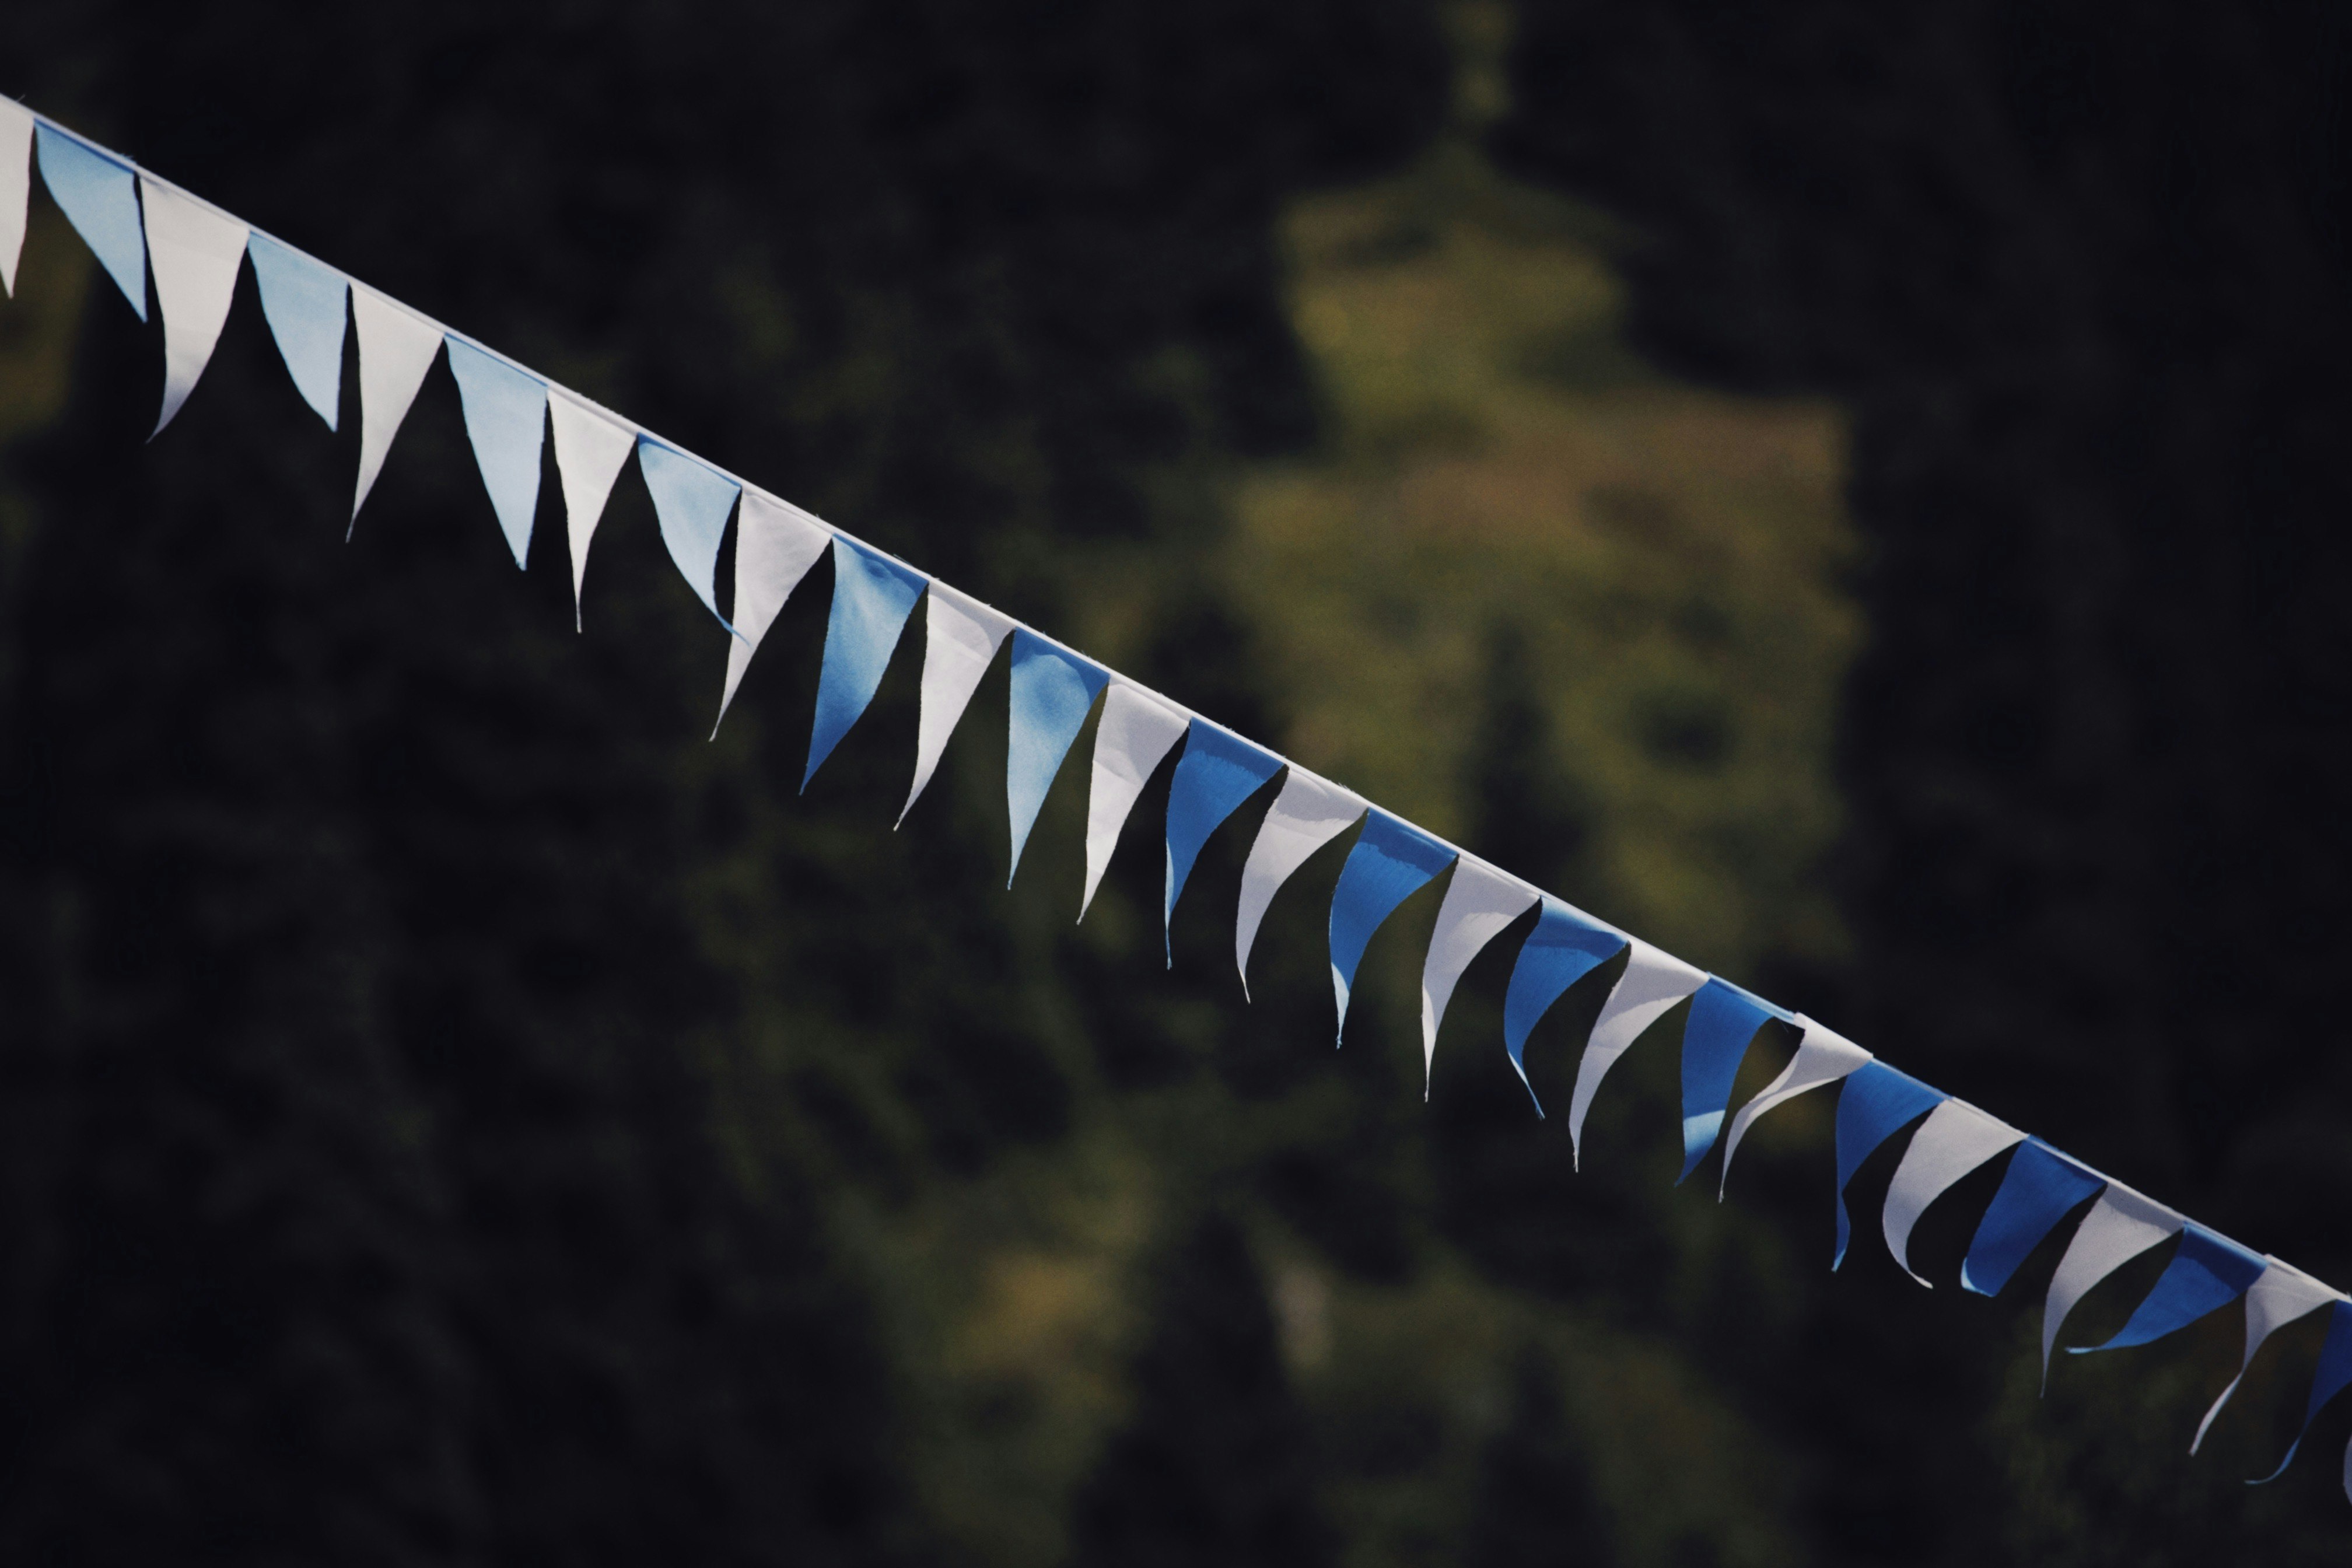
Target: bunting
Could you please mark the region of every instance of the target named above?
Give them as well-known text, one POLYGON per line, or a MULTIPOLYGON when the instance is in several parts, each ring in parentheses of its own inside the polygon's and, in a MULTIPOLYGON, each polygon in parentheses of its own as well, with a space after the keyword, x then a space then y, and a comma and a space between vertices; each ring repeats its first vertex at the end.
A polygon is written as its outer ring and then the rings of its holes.
POLYGON ((1328 933, 1337 1039, 1343 1035, 1358 972, 1373 936, 1415 892, 1447 879, 1421 966, 1424 1094, 1451 998, 1478 954, 1519 930, 1504 1004, 1503 1048, 1534 1099, 1525 1055, 1537 1026, 1569 991, 1605 970, 1612 976, 1578 1055, 1567 1130, 1579 1165, 1586 1120, 1604 1078, 1649 1029, 1683 1006, 1680 1183, 1720 1145, 1719 1196, 1738 1148, 1759 1117, 1813 1089, 1836 1088, 1832 1268, 1843 1265, 1852 1236, 1847 1188, 1874 1152, 1906 1137, 1881 1208, 1881 1230, 1893 1260, 1915 1279, 1909 1242, 1921 1215, 1972 1174, 2006 1162, 1959 1268, 1965 1290, 1998 1295, 2033 1253, 2072 1224, 2042 1304, 2043 1380, 2065 1322, 2084 1297, 2136 1258, 2172 1249, 2120 1331, 2075 1354, 2145 1345, 2242 1301, 2243 1355, 2189 1442, 2192 1454, 2278 1329, 2326 1309, 2329 1323, 2309 1387, 2303 1429, 2352 1381, 2352 1297, 2221 1235, 1894 1067, 1816 1021, 1790 1012, 1582 911, 776 498, 17 104, 0 100, 0 282, 14 296, 34 174, 142 321, 152 273, 164 348, 159 437, 196 387, 232 310, 239 270, 249 258, 265 321, 299 395, 331 429, 338 427, 347 325, 356 334, 361 429, 352 527, 436 358, 446 355, 478 472, 504 542, 519 567, 527 560, 550 436, 564 506, 577 626, 590 547, 621 472, 635 455, 670 560, 729 637, 722 721, 767 631, 821 558, 830 558, 832 594, 803 789, 870 705, 919 600, 926 605, 916 760, 899 822, 922 795, 990 668, 1008 658, 1006 795, 1012 882, 1053 782, 1098 710, 1089 773, 1082 919, 1149 779, 1174 755, 1164 834, 1163 946, 1204 845, 1249 802, 1273 790, 1240 876, 1233 952, 1245 996, 1253 944, 1279 891, 1316 855, 1354 831, 1330 897, 1328 933), (1797 1032, 1795 1051, 1765 1088, 1734 1109, 1738 1075, 1759 1037, 1773 1025, 1797 1032), (719 605, 717 562, 731 519, 737 545, 728 614, 719 605))

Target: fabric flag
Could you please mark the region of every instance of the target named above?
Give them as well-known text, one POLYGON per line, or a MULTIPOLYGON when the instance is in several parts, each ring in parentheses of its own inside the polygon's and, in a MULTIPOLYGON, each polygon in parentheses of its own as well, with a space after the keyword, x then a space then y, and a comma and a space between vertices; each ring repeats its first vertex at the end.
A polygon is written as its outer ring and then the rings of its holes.
POLYGON ((524 569, 538 501, 549 398, 545 384, 456 335, 446 334, 446 351, 450 370, 459 390, 464 420, 497 518, 519 569, 524 569))
POLYGON ((2051 1353, 2063 1321, 2084 1296, 2124 1264, 2182 1232, 2184 1217, 2119 1183, 2111 1182, 2075 1232, 2053 1276, 2046 1300, 2042 1336, 2042 1372, 2045 1389, 2051 1353))
POLYGON ((1803 1029, 1797 1053, 1779 1076, 1741 1109, 1733 1121, 1725 1149, 1718 1198, 1727 1186, 1729 1163, 1748 1130, 1760 1116, 1800 1095, 1846 1078, 1873 1058, 1870 1053, 1810 1018, 1799 1014, 1795 1020, 1803 1029))
POLYGON ((346 332, 348 285, 343 276, 256 230, 247 244, 266 321, 299 393, 332 431, 338 427, 341 377, 346 332))
POLYGON ((146 258, 133 166, 49 125, 38 124, 35 137, 42 176, 57 204, 129 301, 140 321, 147 321, 146 258))
POLYGON ((1457 858, 1455 849, 1378 807, 1371 807, 1363 832, 1350 850, 1336 886, 1329 917, 1328 942, 1336 1005, 1335 1047, 1343 1036, 1353 978, 1372 934, 1404 900, 1441 873, 1457 858))
POLYGON ((1244 870, 1236 920, 1235 957, 1246 997, 1248 958, 1264 917, 1279 888, 1312 856, 1365 816, 1369 805, 1360 796, 1294 764, 1255 841, 1244 870))
POLYGON ((1891 1182, 1883 1210, 1883 1230, 1891 1255, 1904 1270, 1925 1287, 1930 1284, 1907 1263, 1907 1242, 1919 1217, 1933 1202, 1960 1180, 2024 1139, 2021 1132, 1964 1101, 1947 1098, 1931 1111, 1909 1143, 1891 1182))
POLYGON ((1685 1158, 1676 1185, 1687 1179, 1715 1143, 1728 1110, 1738 1069, 1757 1032, 1770 1018, 1793 1023, 1793 1016, 1719 978, 1710 977, 1694 995, 1684 1035, 1682 1063, 1682 1129, 1685 1158))
POLYGON ((31 113, 14 100, 0 98, 0 281, 12 298, 26 226, 30 183, 30 158, 36 122, 31 113))
MULTIPOLYGON (((2348 1384, 2352 1384, 2352 1301, 2338 1297, 2333 1310, 2315 1370, 2305 1414, 2295 1438, 2276 1469, 2268 1476, 2248 1484, 2262 1485, 2276 1480, 2291 1464, 2308 1428, 2322 1408, 2348 1384)), ((2352 1499, 2352 1446, 2347 1446, 2344 1479, 2347 1499, 2352 1499)))
POLYGON ((1190 718, 1164 698, 1116 676, 1109 685, 1097 734, 1090 779, 1087 847, 1087 876, 1078 919, 1082 920, 1100 883, 1120 832, 1151 773, 1189 729, 1190 718))
POLYGON ((1874 1058, 1848 1073, 1840 1093, 1835 1132, 1836 1183, 1835 1202, 1836 1238, 1832 1269, 1841 1267, 1850 1241, 1851 1226, 1844 1192, 1864 1159, 1912 1121, 1926 1116, 1948 1096, 1874 1058))
POLYGON ((1580 1169, 1580 1132, 1602 1079, 1643 1032, 1675 1005, 1699 990, 1707 978, 1703 972, 1638 939, 1631 939, 1629 962, 1603 1005, 1580 1058, 1571 1094, 1570 1120, 1573 1168, 1580 1169))
POLYGON ((1512 1064, 1542 1116, 1542 1108, 1525 1070, 1524 1058, 1526 1043, 1538 1021, 1574 983, 1628 947, 1628 937, 1555 898, 1544 895, 1542 913, 1518 952, 1507 991, 1505 1008, 1505 1044, 1512 1064))
POLYGON ((1462 974, 1489 942, 1542 900, 1536 889, 1466 854, 1460 860, 1443 900, 1425 959, 1422 985, 1422 1020, 1424 1053, 1424 1100, 1428 1094, 1435 1043, 1444 1013, 1462 974))
POLYGON ((675 565, 701 601, 732 632, 716 604, 716 563, 728 520, 741 489, 737 483, 695 458, 640 432, 637 440, 639 468, 654 503, 662 538, 675 565))
POLYGON ((878 688, 907 620, 929 581, 872 549, 836 532, 832 541, 835 583, 821 668, 811 743, 802 789, 867 707, 878 688))
POLYGON ((550 426, 566 511, 568 542, 575 595, 575 631, 583 625, 581 597, 591 542, 617 478, 637 445, 637 431, 565 388, 551 386, 548 408, 550 426))
POLYGON ((791 594, 832 542, 833 532, 826 525, 801 509, 759 490, 748 489, 742 492, 739 512, 734 594, 731 605, 735 635, 729 642, 729 661, 720 707, 712 731, 713 740, 760 643, 791 594))
POLYGON ((2022 1141, 1974 1234, 1960 1273, 1963 1289, 1985 1296, 1996 1296, 2035 1247, 2073 1211, 2105 1187, 2105 1178, 2034 1136, 2022 1141))
POLYGON ((1010 679, 1010 720, 1007 757, 1007 799, 1011 830, 1011 858, 1006 884, 1010 888, 1032 828, 1051 785, 1094 703, 1110 679, 1108 670, 1023 627, 1014 628, 1010 679))
POLYGON ((898 822, 901 823, 932 777, 948 742, 998 649, 1014 627, 1012 618, 934 578, 928 592, 925 659, 920 687, 917 761, 910 788, 898 822))
POLYGON ((2181 1245, 2157 1282, 2121 1331, 2097 1346, 2070 1347, 2070 1353, 2088 1353, 2144 1344, 2168 1334, 2240 1299, 2263 1273, 2264 1262, 2261 1256, 2191 1220, 2183 1226, 2181 1245))
POLYGON ((2337 1291, 2277 1258, 2265 1256, 2263 1271, 2246 1292, 2244 1348, 2239 1371, 2212 1404, 2198 1427, 2189 1451, 2194 1457, 2216 1417, 2237 1390, 2256 1354, 2272 1333, 2323 1307, 2343 1299, 2337 1291))
POLYGON ((165 375, 161 412, 154 433, 159 435, 182 405, 208 362, 227 317, 250 232, 247 226, 142 174, 140 178, 147 250, 152 261, 164 331, 165 375))
POLYGON ((1213 830, 1285 767, 1284 759, 1216 725, 1193 718, 1171 782, 1166 828, 1163 914, 1163 946, 1168 964, 1172 967, 1172 911, 1200 852, 1213 830))
POLYGON ((357 330, 362 410, 362 437, 359 470, 352 523, 380 474, 395 435, 444 342, 444 329, 363 285, 352 285, 352 313, 357 330))

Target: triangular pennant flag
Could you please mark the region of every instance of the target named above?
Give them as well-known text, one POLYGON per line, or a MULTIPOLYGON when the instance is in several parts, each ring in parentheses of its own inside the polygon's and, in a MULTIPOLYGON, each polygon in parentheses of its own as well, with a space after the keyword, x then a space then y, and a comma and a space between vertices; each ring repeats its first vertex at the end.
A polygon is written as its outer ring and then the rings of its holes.
POLYGON ((519 569, 525 568, 538 500, 549 399, 546 384, 452 333, 446 338, 448 364, 459 389, 464 419, 497 519, 519 569))
POLYGON ((1184 749, 1172 779, 1167 816, 1163 915, 1163 945, 1168 963, 1172 966, 1172 911, 1200 851, 1213 830, 1285 767, 1284 759, 1217 726, 1196 718, 1191 721, 1184 749))
POLYGON ((1463 973, 1485 947, 1542 899, 1538 889, 1467 855, 1461 858, 1442 903, 1424 963, 1422 988, 1422 1017, 1424 1055, 1424 1099, 1428 1096, 1436 1038, 1452 995, 1463 973))
POLYGON ((736 636, 731 638, 721 704, 712 733, 713 739, 759 645, 793 591, 828 548, 834 536, 830 528, 803 510, 755 489, 746 489, 740 501, 732 613, 736 636))
POLYGON ((1713 1146, 1727 1115, 1739 1068, 1751 1041, 1764 1022, 1775 1018, 1793 1023, 1793 1016, 1719 978, 1711 977, 1694 995, 1685 1029, 1682 1059, 1682 1124, 1685 1157, 1677 1184, 1685 1180, 1713 1146))
POLYGON ((802 789, 870 704, 914 605, 927 586, 927 580, 870 548, 835 532, 832 543, 835 581, 810 748, 802 789))
POLYGON ((2195 1456, 2218 1415, 2233 1395, 2264 1342, 2277 1330, 2341 1298, 2336 1290, 2277 1258, 2265 1256, 2263 1271, 2246 1292, 2243 1355, 2237 1373, 2211 1405, 2196 1431, 2189 1453, 2195 1456))
POLYGON ((1021 626, 1013 635, 1007 763, 1007 800, 1011 836, 1011 856, 1006 884, 1010 888, 1034 822, 1053 782, 1110 675, 1105 669, 1021 626))
POLYGON ((1726 1142, 1719 1194, 1727 1184, 1728 1167, 1742 1140, 1759 1117, 1798 1096, 1843 1079, 1872 1059, 1871 1054, 1822 1025, 1801 1015, 1795 1020, 1804 1030, 1797 1053, 1780 1075, 1738 1112, 1726 1142))
POLYGON ((367 287, 356 284, 352 287, 352 317, 357 329, 362 410, 362 436, 359 471, 352 513, 352 522, 381 472, 394 437, 442 345, 445 330, 367 287))
MULTIPOLYGON (((2338 1297, 2332 1312, 2315 1371, 2305 1416, 2295 1437, 2277 1468, 2270 1475, 2248 1484, 2260 1485, 2274 1481, 2290 1467, 2304 1436, 2322 1408, 2352 1382, 2352 1300, 2338 1297)), ((2345 1484, 2347 1498, 2352 1498, 2352 1447, 2347 1447, 2345 1484)))
POLYGON ((30 184, 30 158, 36 121, 30 112, 13 100, 0 98, 0 281, 12 298, 26 226, 30 184))
POLYGON ((347 322, 347 282, 341 275, 256 230, 247 243, 265 319, 299 393, 332 430, 338 428, 341 378, 347 322))
POLYGON ((1337 1013, 1335 1042, 1343 1036, 1354 974, 1373 933, 1405 900, 1452 865, 1459 852, 1426 833, 1375 806, 1370 811, 1364 831, 1350 850, 1335 889, 1329 920, 1328 941, 1337 1013))
POLYGON ((2240 1299, 2263 1273, 2264 1259, 2245 1247, 2193 1221, 2184 1225, 2180 1247, 2124 1328, 2099 1346, 2070 1347, 2070 1353, 2088 1353, 2145 1344, 2167 1335, 2240 1299))
POLYGON ((247 225, 142 174, 140 178, 147 248, 152 264, 164 334, 165 373, 161 411, 154 433, 160 434, 183 405, 210 358, 229 311, 250 232, 247 225))
POLYGON ((37 125, 36 137, 40 172, 54 199, 143 322, 147 320, 146 258, 134 174, 130 164, 46 123, 37 125))
POLYGON ((1539 920, 1521 947, 1507 990, 1505 1008, 1505 1044, 1512 1065, 1542 1113, 1523 1064, 1526 1042, 1543 1016, 1575 982, 1627 948, 1629 938, 1560 900, 1546 894, 1539 920))
POLYGON ((1889 1186, 1883 1211, 1883 1231, 1891 1254, 1901 1268, 1925 1287, 1929 1285, 1907 1262, 1907 1243, 1919 1216, 1940 1195, 1969 1173, 2023 1140, 2023 1133, 1961 1100, 1948 1099, 1933 1110, 1908 1145, 1889 1186))
POLYGON ((1247 996, 1247 961, 1265 915, 1279 888, 1314 854, 1364 817, 1369 806, 1360 796, 1294 764, 1255 839, 1242 878, 1235 931, 1235 962, 1247 996))
POLYGON ((2052 1351, 2064 1319, 2085 1294, 2126 1263, 2182 1232, 2184 1216, 2122 1184, 2111 1182, 2076 1230, 2053 1278, 2045 1305, 2042 1339, 2042 1373, 2045 1385, 2052 1351))
POLYGON ((1874 1058, 1848 1074, 1840 1093, 1835 1135, 1836 1183, 1835 1198, 1836 1240, 1832 1268, 1841 1267, 1850 1241, 1851 1224, 1844 1191, 1864 1161, 1887 1140, 1914 1120, 1926 1116, 1948 1096, 1874 1058))
POLYGON ((2106 1179, 2039 1139, 2029 1137, 2020 1145, 1975 1232, 1961 1268, 1962 1288, 1985 1296, 1997 1296, 2028 1256, 2068 1214, 2103 1190, 2106 1179))
POLYGON ((1655 1021, 1706 984, 1706 973, 1639 939, 1632 939, 1628 963, 1606 999, 1581 1054, 1571 1094, 1570 1122, 1573 1164, 1580 1170, 1580 1132, 1601 1080, 1633 1042, 1655 1021))
POLYGON ((553 447, 566 511, 568 542, 575 595, 575 630, 583 625, 581 598, 591 542, 617 478, 637 445, 636 430, 564 388, 551 386, 548 410, 553 447))
POLYGON ((917 760, 909 791, 898 819, 901 823, 932 778, 949 741, 998 649, 1015 626, 1011 617, 935 579, 928 592, 925 659, 920 691, 917 760))
POLYGON ((641 433, 638 438, 639 467, 656 508, 661 535, 675 565, 698 597, 723 626, 729 624, 719 613, 716 599, 716 561, 730 517, 741 487, 697 458, 641 433))
POLYGON ((1082 920, 1097 889, 1120 832, 1150 774, 1187 731, 1191 721, 1183 712, 1157 694, 1114 676, 1108 689, 1097 733, 1091 769, 1087 849, 1087 878, 1078 918, 1082 920))

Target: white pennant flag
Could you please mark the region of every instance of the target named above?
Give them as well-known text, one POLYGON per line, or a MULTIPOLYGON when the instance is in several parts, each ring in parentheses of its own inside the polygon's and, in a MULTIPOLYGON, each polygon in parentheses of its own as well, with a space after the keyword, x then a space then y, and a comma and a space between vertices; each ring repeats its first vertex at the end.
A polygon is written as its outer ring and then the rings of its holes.
POLYGON ((951 735, 996 652, 1016 624, 1008 616, 934 578, 927 593, 925 659, 919 695, 918 756, 910 789, 898 820, 900 825, 932 777, 951 735))
POLYGON ((165 375, 161 412, 154 433, 159 435, 179 410, 210 359, 229 310, 250 232, 247 226, 142 174, 140 177, 147 246, 164 331, 165 375))
POLYGON ((2341 1293, 2273 1257, 2265 1255, 2265 1270, 2246 1292, 2244 1347, 2240 1370, 2211 1405, 2196 1431, 2189 1453, 2195 1456, 2215 1418, 2237 1390, 2263 1343, 2278 1329, 2335 1301, 2345 1299, 2341 1293))
POLYGON ((1425 959, 1422 990, 1422 1017, 1424 1049, 1424 1100, 1428 1094, 1435 1042, 1444 1012, 1461 976, 1478 953, 1505 929, 1541 900, 1539 890, 1465 854, 1459 859, 1441 907, 1425 959))
POLYGON ((362 403, 362 437, 358 480, 352 512, 353 521, 380 474, 394 437, 443 343, 444 329, 365 286, 353 283, 352 289, 352 314, 357 329, 362 403))
POLYGON ((1872 1054, 1801 1014, 1797 1017, 1804 1031, 1797 1053, 1779 1076, 1737 1113, 1725 1143, 1719 1196, 1723 1191, 1731 1160, 1754 1120, 1794 1097, 1843 1079, 1873 1059, 1872 1054))
POLYGON ((1907 1262, 1907 1242, 1918 1218, 1934 1201, 1960 1180, 2024 1138, 2024 1134, 1964 1101, 1949 1098, 1935 1107, 1914 1135, 1890 1184, 1883 1211, 1883 1229, 1891 1255, 1904 1270, 1924 1286, 1930 1286, 1907 1262))
POLYGON ((15 101, 0 97, 0 279, 12 298, 25 236, 29 198, 31 157, 36 122, 31 113, 15 101))
POLYGON ((1308 858, 1363 816, 1369 805, 1362 797, 1293 764, 1271 810, 1262 823, 1244 868, 1239 897, 1236 929, 1236 963, 1247 995, 1247 959, 1262 921, 1277 890, 1308 858))
POLYGON ((792 504, 747 487, 740 502, 732 625, 737 635, 730 640, 730 655, 719 716, 722 721, 759 643, 800 581, 832 544, 833 531, 814 516, 792 504))
POLYGON ((549 416, 567 517, 567 532, 575 593, 575 630, 582 625, 581 595, 591 542, 617 477, 636 447, 636 431, 564 388, 549 385, 549 416))
POLYGON ((1102 879, 1121 829, 1150 774, 1190 728, 1189 717, 1162 697, 1116 676, 1109 686, 1098 724, 1091 773, 1087 841, 1087 874, 1079 917, 1082 921, 1102 879))
POLYGON ((2042 1373, 2045 1388, 2051 1353, 2063 1320, 2084 1295, 2123 1265, 2180 1232, 2185 1223, 2182 1215, 2112 1180, 2075 1232, 2053 1279, 2046 1301, 2042 1337, 2042 1373))
POLYGON ((1570 1121, 1573 1163, 1580 1170, 1580 1135, 1591 1104, 1605 1074, 1649 1026, 1703 985, 1707 978, 1705 973, 1639 939, 1631 939, 1629 963, 1613 987, 1588 1038, 1572 1090, 1570 1121))

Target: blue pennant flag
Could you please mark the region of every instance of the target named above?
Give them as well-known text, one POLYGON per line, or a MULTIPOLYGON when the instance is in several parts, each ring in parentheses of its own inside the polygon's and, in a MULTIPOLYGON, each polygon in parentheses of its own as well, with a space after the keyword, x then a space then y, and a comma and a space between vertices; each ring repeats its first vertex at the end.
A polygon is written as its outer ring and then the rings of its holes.
POLYGON ((1109 677, 1108 671, 1021 627, 1014 628, 1010 675, 1010 723, 1007 757, 1007 799, 1011 830, 1011 857, 1007 882, 1009 888, 1046 794, 1109 677))
POLYGON ((1961 1269, 1962 1287, 1979 1295, 1996 1296, 2032 1251, 2068 1214, 2102 1192, 2106 1179, 2035 1137, 2020 1143, 1995 1196, 1979 1223, 1961 1269))
POLYGON ((1628 938, 1546 894, 1539 920, 1520 948, 1507 987, 1505 1006, 1505 1044, 1514 1068, 1535 1097, 1523 1063, 1526 1042, 1541 1017, 1575 982, 1626 948, 1628 938))
POLYGON ((445 339, 448 366, 459 388, 464 419, 495 513, 519 569, 525 566, 539 494, 548 400, 546 384, 450 333, 445 339))
POLYGON ((1334 893, 1329 920, 1329 952, 1338 1013, 1336 1035, 1343 1034, 1353 977, 1372 935, 1399 905, 1451 865, 1457 852, 1428 834, 1376 807, 1369 811, 1365 826, 1345 862, 1334 893))
POLYGON ((341 275, 256 230, 249 236, 247 247, 265 318, 299 393, 332 430, 338 427, 341 375, 347 328, 347 281, 341 275))
POLYGON ((1686 1179, 1715 1144, 1727 1113, 1739 1067, 1757 1031, 1770 1018, 1793 1023, 1792 1016, 1721 979, 1710 977, 1694 996, 1685 1030, 1682 1060, 1682 1119, 1685 1161, 1676 1184, 1686 1179))
POLYGON ((740 485, 695 458, 642 434, 638 438, 639 468, 654 502, 662 537, 673 562, 701 601, 716 617, 716 562, 728 521, 740 494, 740 485))
POLYGON ((1850 1221, 1844 1189, 1865 1159, 1904 1126, 1927 1114, 1948 1096, 1874 1058, 1846 1076, 1841 1091, 1836 1121, 1836 1244, 1832 1268, 1841 1267, 1850 1241, 1850 1221))
POLYGON ((836 532, 832 542, 835 581, 811 742, 802 790, 871 702, 913 607, 922 595, 929 580, 873 550, 836 532))
MULTIPOLYGON (((2289 1468, 2307 1430, 2321 1410, 2347 1385, 2352 1385, 2352 1304, 2339 1300, 2331 1310, 2329 1324, 2315 1369, 2306 1411, 2296 1436, 2277 1468, 2270 1475, 2247 1483, 2260 1486, 2276 1480, 2289 1468)), ((2346 1489, 2348 1497, 2352 1497, 2352 1454, 2347 1454, 2346 1489)))
POLYGON ((1163 946, 1172 966, 1172 911, 1200 851, 1213 830, 1286 766, 1283 758, 1197 718, 1191 721, 1184 747, 1172 778, 1167 817, 1163 946))
POLYGON ((57 204, 124 295, 142 321, 147 321, 146 251, 132 167, 45 123, 37 129, 37 157, 42 175, 57 204))
POLYGON ((2184 1226, 2180 1246, 2165 1271, 2120 1331, 2100 1345, 2069 1347, 2071 1353, 2080 1354, 2145 1344, 2170 1333, 2243 1297, 2267 1266, 2261 1256, 2193 1221, 2184 1226))

